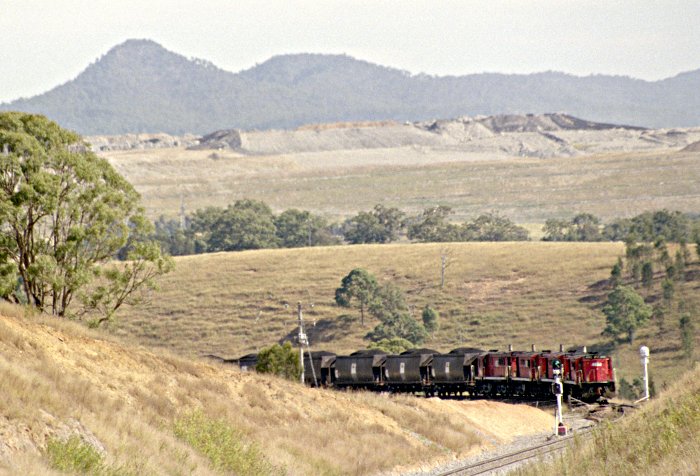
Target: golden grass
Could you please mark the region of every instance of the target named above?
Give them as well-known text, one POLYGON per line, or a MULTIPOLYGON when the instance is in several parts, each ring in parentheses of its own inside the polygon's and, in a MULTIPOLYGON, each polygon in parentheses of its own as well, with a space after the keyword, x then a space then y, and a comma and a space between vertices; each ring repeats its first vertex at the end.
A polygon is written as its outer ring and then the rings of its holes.
MULTIPOLYGON (((464 416, 479 412, 478 402, 455 402, 452 408, 437 399, 409 399, 311 389, 272 377, 241 372, 228 366, 186 360, 163 351, 152 351, 107 339, 75 323, 39 316, 25 317, 22 309, 5 308, 10 317, 0 317, 0 433, 4 436, 0 449, 0 471, 12 474, 52 474, 50 461, 80 464, 88 444, 100 453, 98 474, 217 474, 217 468, 228 468, 228 455, 210 451, 220 442, 233 448, 254 448, 253 452, 244 453, 244 467, 253 468, 252 473, 282 471, 290 475, 315 474, 369 474, 405 465, 448 458, 474 450, 482 443, 474 428, 492 438, 498 437, 463 421, 464 416), (201 421, 178 427, 186 415, 202 415, 201 421), (444 434, 433 429, 435 420, 447 430, 444 434), (45 455, 49 442, 53 442, 51 460, 45 455), (259 465, 260 457, 273 466, 259 465)), ((522 412, 501 403, 499 419, 507 424, 512 416, 514 426, 522 412)), ((541 431, 551 426, 551 416, 532 408, 541 422, 530 426, 529 431, 541 431)))
POLYGON ((241 198, 261 199, 278 211, 293 207, 307 209, 336 219, 370 209, 377 203, 398 207, 410 213, 417 213, 429 206, 444 204, 454 208, 456 220, 471 219, 482 213, 495 210, 519 223, 542 223, 549 218, 567 218, 584 211, 606 219, 635 215, 644 211, 664 208, 697 213, 700 203, 697 185, 700 181, 700 164, 696 153, 656 152, 615 153, 584 157, 539 159, 411 148, 293 154, 265 157, 248 157, 229 152, 216 152, 221 158, 215 161, 208 158, 212 151, 188 151, 181 149, 161 149, 107 153, 108 160, 141 192, 149 216, 177 216, 183 199, 188 212, 208 206, 225 206, 241 198))

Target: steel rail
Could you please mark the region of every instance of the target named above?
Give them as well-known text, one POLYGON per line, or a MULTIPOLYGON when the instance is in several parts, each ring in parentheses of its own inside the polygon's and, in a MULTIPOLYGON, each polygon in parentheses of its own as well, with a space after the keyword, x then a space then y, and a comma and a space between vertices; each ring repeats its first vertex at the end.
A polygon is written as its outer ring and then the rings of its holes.
POLYGON ((580 430, 575 434, 542 444, 497 457, 478 462, 465 465, 438 474, 438 476, 473 476, 482 475, 502 468, 513 464, 525 461, 557 451, 565 449, 568 446, 569 442, 578 436, 590 437, 590 432, 593 427, 588 427, 580 430))

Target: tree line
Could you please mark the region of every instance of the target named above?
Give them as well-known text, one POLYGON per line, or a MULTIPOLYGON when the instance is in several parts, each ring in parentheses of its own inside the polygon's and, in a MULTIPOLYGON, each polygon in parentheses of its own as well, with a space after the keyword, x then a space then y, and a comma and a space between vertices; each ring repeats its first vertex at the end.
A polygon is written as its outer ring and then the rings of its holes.
POLYGON ((324 217, 304 210, 288 209, 276 216, 266 203, 257 200, 241 199, 226 207, 209 207, 201 209, 179 220, 160 217, 155 223, 154 239, 160 242, 164 251, 172 255, 183 255, 222 251, 238 251, 252 249, 279 248, 337 245, 342 243, 355 244, 388 243, 403 239, 420 242, 489 241, 522 241, 530 239, 528 231, 495 212, 485 213, 470 221, 459 224, 449 222, 449 217, 454 213, 451 207, 442 205, 428 208, 418 215, 410 216, 397 208, 389 207, 379 204, 369 211, 362 211, 341 223, 331 223, 324 217))
POLYGON ((661 239, 667 242, 682 243, 688 243, 694 240, 700 243, 700 219, 692 217, 679 211, 662 210, 644 212, 631 218, 618 218, 604 225, 601 219, 589 213, 579 213, 569 220, 561 219, 548 219, 543 228, 544 236, 542 241, 586 241, 590 242, 603 241, 646 242, 654 242, 661 239))
MULTIPOLYGON (((404 240, 419 242, 516 241, 530 241, 529 231, 494 211, 482 214, 471 220, 459 223, 450 220, 455 211, 445 204, 426 208, 420 214, 410 215, 399 209, 378 204, 368 211, 362 211, 340 223, 330 222, 327 218, 309 211, 291 208, 276 215, 265 202, 249 199, 241 199, 225 207, 208 207, 177 219, 167 219, 162 216, 156 221, 154 239, 160 243, 164 251, 175 256, 210 252, 273 248, 286 248, 348 244, 381 244, 404 240)), ((668 242, 685 243, 696 242, 700 247, 700 220, 678 211, 658 210, 643 213, 631 218, 618 218, 604 225, 601 219, 589 213, 580 213, 569 219, 548 219, 543 226, 543 241, 583 241, 590 242, 607 241, 652 242, 662 239, 668 242)))

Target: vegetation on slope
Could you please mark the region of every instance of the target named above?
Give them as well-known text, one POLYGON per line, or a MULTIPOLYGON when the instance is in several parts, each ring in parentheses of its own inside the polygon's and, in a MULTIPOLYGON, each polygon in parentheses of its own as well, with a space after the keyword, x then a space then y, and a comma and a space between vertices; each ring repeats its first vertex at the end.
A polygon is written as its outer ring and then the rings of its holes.
MULTIPOLYGON (((527 242, 513 243, 391 244, 218 253, 176 258, 176 270, 162 279, 160 295, 138 310, 126 310, 113 332, 189 355, 218 354, 231 359, 296 336, 295 315, 297 301, 302 302, 312 349, 346 352, 368 347, 367 333, 381 322, 369 315, 363 327, 360 322, 360 310, 340 307, 335 304, 335 291, 341 284, 341 279, 355 268, 364 268, 375 276, 380 285, 391 283, 402 290, 413 318, 419 321, 426 304, 440 313, 440 326, 423 345, 445 351, 458 347, 504 348, 510 343, 521 349, 529 349, 531 344, 553 349, 560 345, 587 345, 593 350, 612 351, 609 340, 600 335, 606 324, 602 308, 612 288, 609 282, 611 267, 625 251, 621 243, 569 243, 527 242), (444 287, 439 286, 443 257, 447 258, 444 287)), ((678 326, 670 317, 661 334, 655 320, 638 330, 636 344, 621 343, 613 350, 619 376, 630 380, 639 375, 638 344, 644 343, 652 348, 652 369, 658 388, 683 373, 677 359, 683 357, 678 326)), ((700 296, 697 292, 698 265, 696 257, 687 269, 690 280, 677 284, 677 293, 685 295, 686 304, 700 306, 700 296)))
POLYGON ((68 321, 27 314, 24 308, 4 304, 0 306, 0 449, 0 473, 43 475, 67 471, 117 475, 164 474, 277 474, 367 474, 394 467, 449 458, 475 450, 482 442, 475 429, 500 443, 516 435, 551 428, 552 416, 537 409, 487 402, 457 402, 309 389, 298 383, 253 373, 241 373, 237 368, 189 361, 169 354, 123 344, 68 321), (485 419, 499 419, 499 432, 490 428, 485 419))
POLYGON ((656 400, 646 403, 641 410, 614 424, 609 423, 595 430, 592 439, 587 441, 576 441, 573 447, 550 464, 539 464, 514 472, 520 476, 531 476, 594 475, 607 474, 619 476, 645 474, 700 475, 700 368, 696 366, 656 400))

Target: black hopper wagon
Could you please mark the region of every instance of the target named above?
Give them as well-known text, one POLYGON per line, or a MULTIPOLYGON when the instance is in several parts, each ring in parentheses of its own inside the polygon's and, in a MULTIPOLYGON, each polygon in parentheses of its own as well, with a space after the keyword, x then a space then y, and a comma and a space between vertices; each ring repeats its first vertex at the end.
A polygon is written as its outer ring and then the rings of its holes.
POLYGON ((325 351, 312 351, 304 354, 304 381, 308 386, 325 387, 333 386, 334 379, 333 369, 335 368, 336 354, 325 351))
POLYGON ((446 354, 434 354, 433 356, 431 372, 434 391, 438 396, 461 396, 468 392, 472 393, 475 386, 476 378, 478 370, 478 358, 484 351, 472 348, 459 348, 453 350, 446 354))
POLYGON ((398 355, 387 355, 384 366, 384 373, 385 389, 391 392, 402 393, 414 393, 423 392, 428 395, 433 393, 432 378, 431 372, 433 360, 433 356, 439 352, 429 349, 410 349, 398 355))
POLYGON ((374 349, 356 351, 348 356, 337 356, 335 360, 334 377, 334 387, 341 388, 365 389, 370 390, 382 390, 385 384, 384 375, 384 368, 387 356, 385 352, 374 349))

